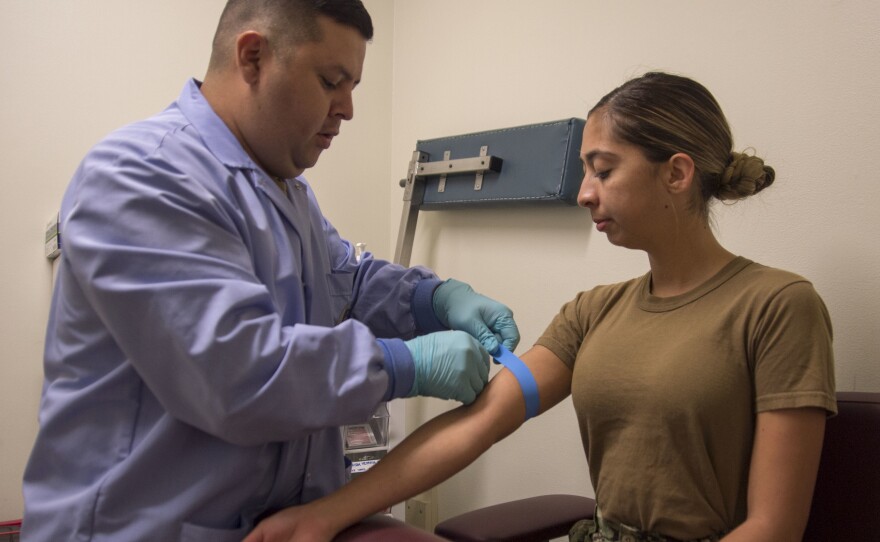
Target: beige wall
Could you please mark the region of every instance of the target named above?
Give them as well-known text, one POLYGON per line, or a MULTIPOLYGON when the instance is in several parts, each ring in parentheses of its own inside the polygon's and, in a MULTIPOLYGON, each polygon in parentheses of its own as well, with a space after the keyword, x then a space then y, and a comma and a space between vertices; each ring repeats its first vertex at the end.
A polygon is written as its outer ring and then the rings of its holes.
MULTIPOLYGON (((739 147, 754 146, 778 170, 777 185, 753 200, 715 210, 721 239, 730 249, 764 263, 797 271, 812 279, 827 303, 835 324, 838 389, 880 391, 879 337, 880 195, 874 146, 880 141, 880 67, 872 57, 880 37, 880 6, 868 0, 787 2, 679 2, 555 0, 368 0, 378 33, 369 50, 364 82, 356 97, 356 116, 310 176, 326 213, 348 239, 365 242, 378 256, 391 258, 402 203, 396 180, 403 177, 415 140, 582 115, 601 95, 629 77, 652 67, 693 75, 713 90, 728 114, 739 147)), ((203 75, 211 37, 223 0, 120 2, 113 0, 6 0, 0 3, 0 29, 9 47, 0 61, 0 145, 3 157, 0 240, 2 244, 0 334, 5 354, 0 370, 0 520, 21 515, 20 478, 35 431, 51 270, 42 253, 43 227, 58 205, 67 181, 86 150, 110 130, 158 111, 175 98, 187 77, 203 75)), ((588 213, 575 209, 526 209, 422 214, 412 263, 425 263, 513 306, 523 331, 523 348, 532 343, 561 304, 581 289, 643 273, 648 265, 642 254, 612 247, 591 229, 588 213)), ((439 489, 440 517, 511 498, 549 491, 590 492, 574 419, 568 401, 524 428, 439 489)), ((447 407, 440 401, 409 402, 411 425, 447 407)))

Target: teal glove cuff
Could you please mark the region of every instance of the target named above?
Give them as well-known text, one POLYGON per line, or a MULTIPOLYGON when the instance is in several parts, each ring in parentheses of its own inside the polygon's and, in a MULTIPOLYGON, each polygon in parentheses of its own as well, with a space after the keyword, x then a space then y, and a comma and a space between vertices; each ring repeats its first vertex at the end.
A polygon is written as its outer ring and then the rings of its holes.
POLYGON ((433 293, 432 302, 433 311, 440 323, 448 329, 450 326, 447 313, 451 298, 457 294, 468 294, 473 292, 472 288, 468 285, 454 279, 447 279, 437 286, 433 293))

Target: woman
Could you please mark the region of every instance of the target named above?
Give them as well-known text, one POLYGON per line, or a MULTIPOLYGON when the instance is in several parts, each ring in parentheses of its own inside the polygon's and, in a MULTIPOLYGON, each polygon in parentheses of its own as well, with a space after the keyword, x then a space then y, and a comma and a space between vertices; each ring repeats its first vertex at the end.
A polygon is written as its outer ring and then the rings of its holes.
MULTIPOLYGON (((772 185, 775 172, 759 158, 733 151, 730 130, 718 103, 703 86, 687 78, 661 73, 649 73, 628 82, 605 96, 588 114, 581 151, 585 174, 578 200, 612 244, 647 252, 650 270, 645 276, 581 293, 563 307, 534 347, 522 356, 538 383, 542 413, 572 393, 598 504, 597 520, 578 523, 571 531, 572 540, 617 540, 621 532, 652 540, 748 542, 800 540, 806 524, 819 460, 826 416, 836 413, 830 321, 825 306, 809 282, 794 274, 763 266, 733 254, 720 245, 709 226, 710 200, 739 200, 772 185)), ((525 400, 516 379, 505 369, 498 374, 474 404, 443 414, 417 430, 374 468, 337 493, 303 507, 285 510, 263 522, 246 542, 285 540, 325 540, 361 517, 426 490, 460 470, 525 421, 525 400)))

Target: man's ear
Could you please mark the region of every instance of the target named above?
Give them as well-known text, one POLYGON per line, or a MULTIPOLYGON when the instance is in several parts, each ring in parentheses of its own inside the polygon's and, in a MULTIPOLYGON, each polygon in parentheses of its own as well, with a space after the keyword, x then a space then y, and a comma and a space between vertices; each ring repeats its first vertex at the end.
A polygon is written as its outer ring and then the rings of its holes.
POLYGON ((667 170, 668 174, 667 181, 667 187, 670 193, 677 194, 686 193, 690 191, 695 181, 695 165, 693 159, 688 155, 684 153, 676 153, 667 160, 667 170))
POLYGON ((265 38, 259 33, 255 31, 248 31, 239 35, 236 40, 236 68, 244 80, 249 85, 255 85, 259 80, 260 73, 264 66, 268 53, 268 44, 265 38))

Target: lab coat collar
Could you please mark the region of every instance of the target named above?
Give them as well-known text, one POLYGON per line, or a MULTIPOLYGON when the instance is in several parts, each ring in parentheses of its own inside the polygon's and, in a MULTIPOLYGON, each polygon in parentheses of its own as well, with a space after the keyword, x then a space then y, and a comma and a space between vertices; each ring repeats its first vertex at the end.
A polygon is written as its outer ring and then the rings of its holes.
MULTIPOLYGON (((204 97, 200 90, 201 82, 192 77, 186 83, 177 101, 177 106, 197 131, 211 153, 226 166, 231 169, 251 170, 251 181, 265 193, 293 226, 301 229, 303 224, 297 224, 291 208, 294 196, 284 194, 271 180, 268 174, 254 162, 228 127, 216 113, 204 97)), ((292 183, 287 184, 295 189, 298 183, 305 184, 305 180, 301 175, 292 183)))
POLYGON ((198 132, 209 150, 226 166, 232 168, 253 170, 265 174, 260 167, 255 164, 228 127, 214 111, 200 91, 201 81, 191 77, 186 83, 177 101, 178 107, 198 132))

